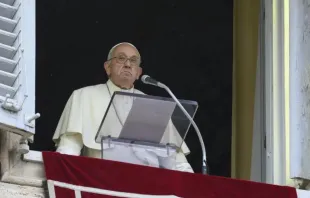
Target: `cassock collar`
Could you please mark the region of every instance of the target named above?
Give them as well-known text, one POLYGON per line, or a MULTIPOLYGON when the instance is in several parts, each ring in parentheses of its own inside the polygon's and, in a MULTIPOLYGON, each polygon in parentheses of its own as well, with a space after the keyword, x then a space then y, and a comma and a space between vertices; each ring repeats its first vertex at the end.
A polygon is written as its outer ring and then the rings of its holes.
POLYGON ((134 87, 133 87, 130 89, 122 89, 114 84, 110 79, 107 81, 107 85, 111 93, 112 96, 115 91, 119 91, 133 93, 134 91, 134 87))

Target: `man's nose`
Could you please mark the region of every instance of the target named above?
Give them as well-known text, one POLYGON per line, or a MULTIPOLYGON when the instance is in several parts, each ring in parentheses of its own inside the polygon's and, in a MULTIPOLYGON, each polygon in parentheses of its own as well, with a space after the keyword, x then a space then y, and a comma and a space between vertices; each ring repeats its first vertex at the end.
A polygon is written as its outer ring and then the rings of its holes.
POLYGON ((126 66, 130 67, 131 65, 130 61, 131 60, 127 59, 124 64, 126 66))

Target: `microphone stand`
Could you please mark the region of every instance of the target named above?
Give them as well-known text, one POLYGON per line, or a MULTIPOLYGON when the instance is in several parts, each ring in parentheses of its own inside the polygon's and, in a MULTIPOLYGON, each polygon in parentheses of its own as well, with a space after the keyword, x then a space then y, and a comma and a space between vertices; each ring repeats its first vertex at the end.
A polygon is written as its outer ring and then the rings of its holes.
MULTIPOLYGON (((205 145, 202 136, 198 127, 195 122, 188 113, 182 105, 169 88, 169 87, 162 83, 158 82, 157 81, 157 86, 166 90, 174 100, 176 102, 178 106, 190 121, 194 128, 197 134, 201 145, 202 151, 202 174, 207 175, 207 158, 206 154, 205 145)), ((154 85, 153 83, 152 85, 154 85)))

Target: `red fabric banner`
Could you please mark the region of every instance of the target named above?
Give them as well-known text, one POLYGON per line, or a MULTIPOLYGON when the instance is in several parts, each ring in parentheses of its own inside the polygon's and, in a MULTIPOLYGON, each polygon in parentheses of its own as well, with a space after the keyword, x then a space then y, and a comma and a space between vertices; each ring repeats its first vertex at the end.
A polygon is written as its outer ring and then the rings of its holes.
MULTIPOLYGON (((85 157, 65 155, 53 152, 43 152, 43 158, 47 180, 51 180, 83 187, 88 187, 118 192, 134 193, 148 195, 174 195, 180 197, 229 198, 297 198, 296 189, 289 187, 280 186, 233 179, 214 176, 207 176, 199 174, 195 174, 161 169, 118 162, 85 157)), ((60 198, 64 197, 66 198, 75 197, 74 190, 68 189, 61 187, 55 187, 55 197, 60 198)), ((118 197, 116 196, 100 195, 93 193, 81 192, 81 198, 110 197, 118 197)))

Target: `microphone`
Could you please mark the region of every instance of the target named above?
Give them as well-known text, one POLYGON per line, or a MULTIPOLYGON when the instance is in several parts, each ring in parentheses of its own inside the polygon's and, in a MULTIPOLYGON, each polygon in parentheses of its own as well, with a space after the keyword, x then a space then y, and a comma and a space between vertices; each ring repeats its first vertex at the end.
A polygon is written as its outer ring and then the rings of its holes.
POLYGON ((161 83, 147 75, 143 75, 141 78, 141 81, 146 84, 154 85, 155 86, 159 86, 159 88, 161 83))
POLYGON ((141 81, 146 84, 148 84, 159 87, 165 89, 177 104, 178 106, 190 121, 194 128, 196 132, 200 142, 202 150, 202 174, 207 174, 207 159, 205 145, 200 131, 198 127, 195 122, 186 110, 175 96, 169 88, 169 87, 162 83, 154 79, 147 75, 144 75, 141 77, 141 81))

